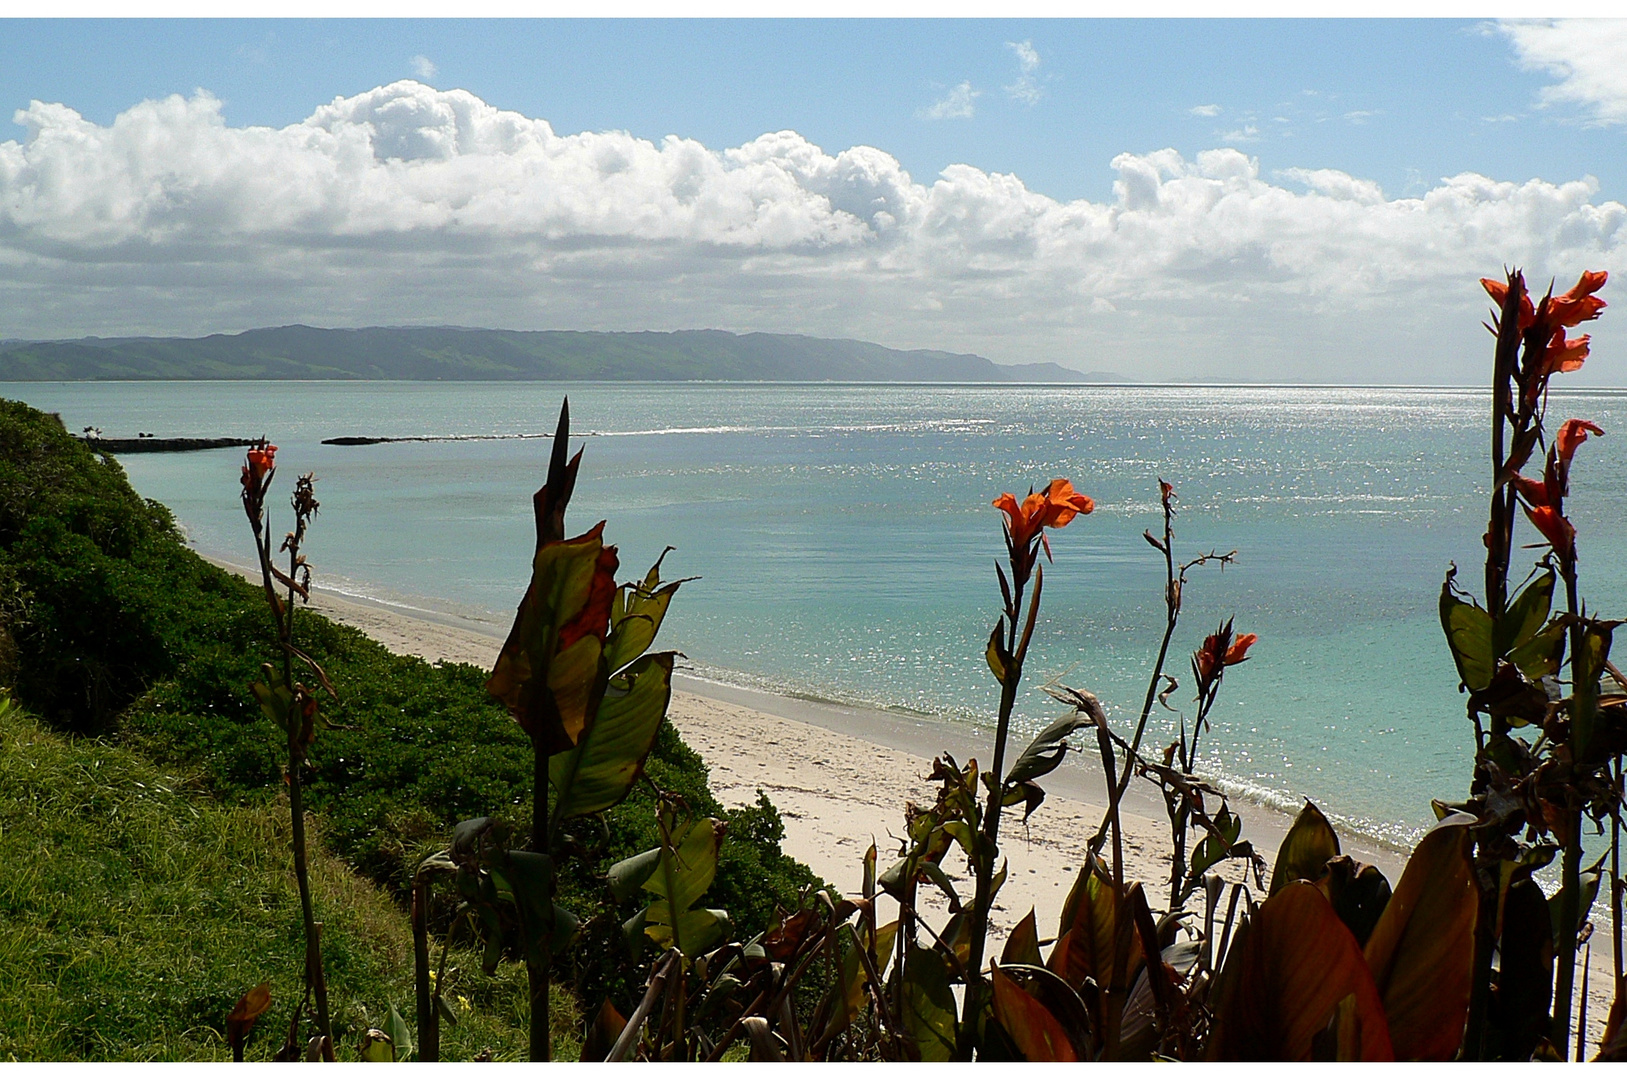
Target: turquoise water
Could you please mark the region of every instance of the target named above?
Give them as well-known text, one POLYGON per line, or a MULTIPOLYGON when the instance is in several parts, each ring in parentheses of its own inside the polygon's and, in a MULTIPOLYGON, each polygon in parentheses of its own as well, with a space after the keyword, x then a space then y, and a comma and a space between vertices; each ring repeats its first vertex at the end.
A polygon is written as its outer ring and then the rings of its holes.
MULTIPOLYGON (((1031 685, 1052 677, 1097 691, 1119 724, 1133 723, 1162 626, 1162 561, 1140 536, 1158 525, 1156 478, 1167 478, 1179 492, 1178 555, 1239 549, 1235 567, 1193 573, 1172 669, 1226 616, 1261 638, 1248 663, 1230 672, 1205 750, 1208 768, 1231 785, 1279 806, 1309 795, 1348 824, 1401 841, 1432 820, 1427 800, 1464 794, 1472 736, 1434 611, 1443 571, 1455 559, 1467 584, 1479 580, 1489 399, 1478 391, 1437 389, 322 383, 128 383, 122 384, 0 384, 0 393, 62 414, 72 430, 94 423, 108 435, 269 435, 279 446, 279 489, 312 469, 323 508, 309 545, 320 582, 387 601, 490 618, 504 628, 528 576, 531 494, 545 471, 547 441, 510 436, 550 432, 564 392, 586 451, 569 527, 583 530, 603 516, 631 577, 671 543, 668 574, 689 576, 663 634, 702 674, 747 685, 932 714, 963 725, 989 722, 998 699, 981 652, 1000 605, 991 562, 1002 548, 994 495, 1067 475, 1099 509, 1053 535, 1054 558, 1029 668, 1031 685), (341 448, 318 445, 333 435, 505 437, 341 448)), ((1555 396, 1551 415, 1592 418, 1612 434, 1583 448, 1572 484, 1587 596, 1607 615, 1627 607, 1627 393, 1603 391, 1555 396)), ((251 551, 237 496, 238 451, 126 456, 123 462, 137 490, 172 507, 199 549, 246 563, 251 551)), ((1019 701, 1020 723, 1037 730, 1057 709, 1033 689, 1019 701)))

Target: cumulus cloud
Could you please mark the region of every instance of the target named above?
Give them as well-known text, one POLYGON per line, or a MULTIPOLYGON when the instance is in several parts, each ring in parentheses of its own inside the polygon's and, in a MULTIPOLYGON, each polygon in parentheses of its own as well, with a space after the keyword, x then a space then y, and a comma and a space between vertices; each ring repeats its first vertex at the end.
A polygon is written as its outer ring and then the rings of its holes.
POLYGON ((1009 97, 1031 106, 1037 103, 1043 95, 1038 83, 1037 74, 1041 61, 1030 40, 1020 42, 1007 42, 1006 47, 1013 51, 1018 61, 1019 73, 1015 82, 1003 88, 1009 97))
POLYGON ((1205 104, 1192 107, 1189 111, 1190 115, 1201 117, 1207 117, 1211 118, 1219 115, 1222 110, 1220 105, 1216 104, 1205 104))
POLYGON ((918 116, 929 119, 971 119, 974 114, 974 99, 981 95, 982 91, 974 89, 968 79, 949 90, 945 96, 933 104, 918 111, 918 116))
POLYGON ((1509 39, 1523 67, 1543 71, 1559 81, 1542 90, 1542 103, 1581 105, 1600 124, 1627 124, 1627 20, 1581 20, 1515 21, 1500 23, 1499 30, 1509 39))
POLYGON ((422 79, 430 79, 435 77, 438 72, 437 65, 426 56, 420 54, 412 57, 410 63, 415 74, 422 79))
MULTIPOLYGON (((1478 377, 1484 346, 1477 278, 1514 262, 1537 278, 1627 266, 1627 206, 1598 199, 1594 180, 1508 182, 1466 173, 1393 199, 1370 181, 1333 170, 1293 170, 1272 181, 1240 150, 1119 154, 1111 198, 1062 202, 1028 189, 1018 177, 956 164, 919 180, 881 149, 859 146, 831 153, 786 130, 721 150, 672 135, 656 143, 621 132, 558 134, 547 121, 495 108, 469 93, 403 81, 321 105, 305 121, 282 128, 228 126, 210 95, 143 102, 101 126, 63 105, 36 102, 16 115, 25 137, 0 143, 0 337, 54 337, 88 333, 201 333, 299 321, 324 325, 447 323, 525 328, 638 329, 717 327, 868 338, 892 345, 976 351, 1007 361, 1053 360, 1150 376, 1197 371, 1333 381, 1478 377)), ((1608 347, 1608 318, 1595 333, 1596 359, 1627 351, 1608 347)))

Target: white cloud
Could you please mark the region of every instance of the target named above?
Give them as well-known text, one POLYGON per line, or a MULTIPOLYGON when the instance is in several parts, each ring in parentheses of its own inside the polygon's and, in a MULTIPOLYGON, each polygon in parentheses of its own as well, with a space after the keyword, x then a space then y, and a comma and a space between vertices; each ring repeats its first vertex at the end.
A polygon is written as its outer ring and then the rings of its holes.
POLYGON ((411 57, 410 64, 415 74, 422 79, 430 79, 435 77, 438 72, 437 64, 422 54, 411 57))
POLYGON ((1584 19, 1580 20, 1514 21, 1501 23, 1498 28, 1511 42, 1523 67, 1543 71, 1559 81, 1541 91, 1543 104, 1574 104, 1589 111, 1593 120, 1602 124, 1627 124, 1627 20, 1584 19))
POLYGON ((1006 47, 1015 53, 1019 66, 1019 73, 1015 82, 1003 88, 1009 97, 1031 106, 1037 103, 1043 95, 1036 76, 1041 60, 1030 40, 1019 42, 1007 42, 1006 47))
POLYGON ((974 99, 981 95, 982 91, 975 90, 969 81, 964 81, 949 90, 945 96, 930 106, 918 111, 917 116, 929 119, 971 119, 974 114, 974 99))
POLYGON ((1189 111, 1190 115, 1201 117, 1216 117, 1222 110, 1221 106, 1217 104, 1205 104, 1192 107, 1189 111))
POLYGON ((1225 133, 1220 136, 1221 140, 1229 144, 1254 142, 1259 141, 1260 135, 1259 128, 1255 124, 1249 123, 1239 128, 1225 133))
POLYGON ((1368 110, 1356 110, 1343 113, 1343 118, 1348 122, 1355 125, 1365 125, 1369 119, 1375 116, 1380 115, 1380 111, 1368 110))
MULTIPOLYGON (((1536 280, 1627 266, 1627 205, 1598 199, 1595 180, 1505 182, 1469 173, 1441 180, 1410 198, 1388 198, 1373 182, 1332 170, 1295 170, 1271 181, 1238 149, 1118 155, 1111 199, 1060 202, 1028 189, 1018 177, 956 164, 919 181, 883 150, 861 146, 830 153, 787 130, 721 150, 673 136, 656 143, 621 132, 559 134, 545 121, 494 108, 469 93, 402 81, 318 107, 307 120, 281 129, 228 126, 210 95, 143 102, 101 126, 63 105, 36 103, 16 114, 25 137, 0 143, 0 337, 55 337, 91 333, 202 333, 300 321, 322 325, 449 323, 525 328, 662 329, 709 326, 865 338, 897 346, 975 351, 1006 361, 1082 358, 1107 369, 1125 354, 1146 374, 1203 369, 1295 378, 1365 380, 1478 377, 1485 347, 1478 277, 1522 264, 1536 280)), ((1585 376, 1627 378, 1627 340, 1606 314, 1585 376)))

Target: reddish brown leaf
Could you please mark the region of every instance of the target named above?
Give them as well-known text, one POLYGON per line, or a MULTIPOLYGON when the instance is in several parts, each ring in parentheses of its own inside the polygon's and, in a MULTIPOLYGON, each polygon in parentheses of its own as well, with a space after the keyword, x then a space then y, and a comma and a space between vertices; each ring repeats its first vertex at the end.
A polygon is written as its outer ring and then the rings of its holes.
POLYGON ((1046 1007, 995 966, 992 971, 995 1016, 1029 1062, 1075 1062, 1078 1057, 1064 1027, 1046 1007))
POLYGON ((1365 952, 1374 981, 1382 997, 1397 1060, 1450 1060, 1457 1052, 1468 1015, 1479 898, 1469 854, 1471 816, 1456 813, 1431 828, 1413 852, 1389 902, 1370 936, 1365 952))
POLYGON ((1336 1033, 1336 1056, 1342 1059, 1393 1060, 1382 1003, 1361 951, 1348 929, 1316 886, 1298 880, 1283 887, 1263 905, 1230 949, 1217 991, 1215 1030, 1208 1047, 1210 1060, 1310 1061, 1313 1049, 1331 1025, 1336 1033))

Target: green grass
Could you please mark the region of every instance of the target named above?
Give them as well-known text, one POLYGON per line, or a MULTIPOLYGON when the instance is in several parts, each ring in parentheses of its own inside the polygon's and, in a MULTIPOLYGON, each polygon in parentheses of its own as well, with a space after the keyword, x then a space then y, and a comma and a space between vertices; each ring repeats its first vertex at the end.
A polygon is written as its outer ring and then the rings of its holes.
MULTIPOLYGON (((279 1047, 299 991, 300 917, 291 861, 286 803, 227 808, 190 789, 183 779, 116 745, 53 734, 16 709, 0 718, 0 950, 0 1060, 222 1060, 230 1057, 223 1035, 224 1019, 239 995, 264 979, 272 983, 273 1007, 256 1028, 247 1057, 265 1060, 279 1047)), ((353 1059, 361 1032, 381 1024, 393 1004, 411 1023, 413 974, 407 920, 389 896, 319 850, 312 861, 317 916, 325 922, 324 952, 340 1060, 353 1059)), ((482 976, 476 955, 453 952, 448 992, 469 1002, 459 1025, 443 1028, 443 1053, 447 1060, 468 1060, 485 1050, 498 1060, 524 1059, 526 1009, 523 967, 506 961, 492 979, 482 976)), ((555 1035, 559 1056, 574 1056, 578 1033, 575 1002, 566 992, 556 996, 555 1035)))

